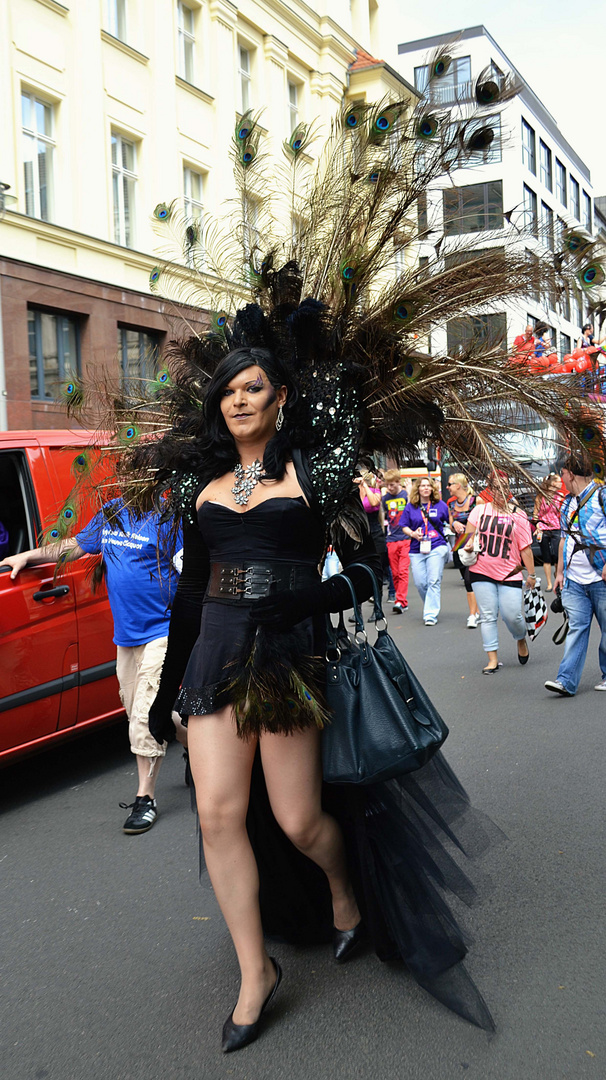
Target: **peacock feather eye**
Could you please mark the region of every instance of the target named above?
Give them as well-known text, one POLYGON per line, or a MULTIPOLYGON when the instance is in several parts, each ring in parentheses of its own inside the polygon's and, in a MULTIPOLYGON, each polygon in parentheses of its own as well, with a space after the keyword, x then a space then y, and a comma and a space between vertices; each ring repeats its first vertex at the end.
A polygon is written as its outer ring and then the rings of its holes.
POLYGON ((158 281, 161 275, 161 271, 159 267, 154 267, 150 273, 149 278, 150 287, 151 286, 155 285, 158 281))
POLYGON ((437 78, 442 78, 448 73, 453 59, 449 56, 441 56, 434 64, 432 69, 431 76, 437 78))
POLYGON ((243 148, 240 157, 240 159, 243 165, 246 166, 250 165, 254 160, 256 156, 256 149, 253 145, 243 148))
POLYGON ((393 320, 400 324, 404 324, 410 321, 414 313, 413 307, 407 301, 400 301, 393 307, 393 320))
POLYGON ((580 429, 579 436, 580 440, 585 443, 585 446, 592 446, 594 442, 599 442, 600 437, 600 433, 597 428, 593 427, 590 423, 585 427, 580 429))
POLYGON ((71 472, 75 477, 82 476, 89 472, 91 467, 91 462, 90 455, 86 452, 80 452, 73 460, 71 464, 71 472))
POLYGON ((372 184, 376 184, 378 182, 380 174, 379 171, 373 171, 368 175, 367 179, 368 183, 372 184))
POLYGON ((438 119, 433 115, 428 115, 423 117, 422 117, 417 126, 417 133, 418 137, 425 140, 433 138, 437 134, 439 127, 438 119))
POLYGON ((479 105, 487 105, 495 103, 500 98, 500 88, 497 82, 490 79, 477 84, 476 89, 476 99, 479 105))
POLYGON ((68 407, 74 408, 80 406, 83 402, 84 397, 82 384, 79 380, 70 380, 65 382, 61 385, 60 392, 62 398, 68 407))
POLYGON ((163 221, 170 217, 171 209, 167 204, 162 202, 162 203, 157 204, 153 212, 155 217, 159 220, 163 221))
POLYGON ((571 230, 564 233, 564 246, 571 254, 577 254, 590 246, 592 242, 591 239, 584 235, 573 230, 571 230))
POLYGON ((227 323, 227 314, 223 311, 218 312, 211 312, 211 318, 210 331, 224 336, 225 330, 227 323))
POLYGON ((390 106, 375 111, 371 126, 370 137, 371 142, 376 143, 382 142, 387 135, 391 132, 401 111, 395 106, 390 106))
POLYGON ((359 127, 362 121, 362 113, 358 106, 350 106, 346 113, 344 122, 346 127, 353 130, 359 127))
POLYGON ((603 267, 597 263, 592 263, 582 268, 579 276, 579 280, 582 286, 587 289, 603 285, 606 279, 606 274, 603 267))
POLYGON ((117 436, 119 441, 124 445, 129 445, 137 439, 140 433, 139 428, 134 424, 127 424, 118 431, 117 436))
POLYGON ((52 540, 56 540, 60 539, 60 531, 55 526, 48 531, 48 537, 52 540))
POLYGON ((169 383, 170 379, 169 373, 167 370, 163 370, 157 374, 157 379, 160 383, 165 384, 169 383))
POLYGON ((198 240, 198 228, 193 224, 188 224, 185 231, 186 243, 190 249, 198 240))
POLYGON ((422 371, 421 365, 416 360, 407 360, 402 367, 400 373, 402 377, 406 382, 411 383, 417 381, 422 371))
POLYGON ((604 480, 605 472, 604 466, 602 462, 598 460, 592 462, 592 472, 595 479, 602 481, 604 480))
POLYGON ((306 147, 309 141, 309 127, 304 123, 297 125, 291 135, 289 140, 285 142, 284 147, 287 153, 295 157, 306 147))
POLYGON ((466 147, 469 152, 481 152, 487 150, 494 140, 494 132, 492 128, 488 127, 484 127, 474 132, 469 139, 466 147))
POLYGON ((241 141, 245 140, 249 136, 251 129, 247 124, 240 126, 237 132, 237 138, 241 141))
POLYGON ((74 519, 75 515, 75 511, 73 507, 68 505, 62 509, 61 515, 64 521, 70 522, 74 519))

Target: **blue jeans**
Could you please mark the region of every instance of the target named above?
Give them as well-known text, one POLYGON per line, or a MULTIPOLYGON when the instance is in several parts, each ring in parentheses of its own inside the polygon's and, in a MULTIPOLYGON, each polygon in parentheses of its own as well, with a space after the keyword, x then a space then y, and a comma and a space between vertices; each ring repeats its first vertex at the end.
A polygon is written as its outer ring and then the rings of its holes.
POLYGON ((586 657, 593 614, 601 628, 601 639, 598 654, 602 678, 606 678, 606 582, 598 581, 583 585, 566 578, 562 594, 562 600, 569 619, 569 631, 565 640, 564 655, 558 671, 557 679, 572 695, 577 691, 586 657))
POLYGON ((526 635, 526 627, 523 612, 523 602, 522 589, 502 584, 496 581, 482 581, 472 582, 473 591, 476 598, 481 618, 480 624, 483 646, 485 652, 498 650, 498 638, 497 621, 499 612, 515 641, 523 640, 526 635))
POLYGON ((424 620, 437 618, 439 614, 441 601, 441 583, 445 564, 450 554, 448 545, 444 544, 435 548, 428 554, 410 553, 410 564, 415 585, 424 604, 423 613, 424 620))

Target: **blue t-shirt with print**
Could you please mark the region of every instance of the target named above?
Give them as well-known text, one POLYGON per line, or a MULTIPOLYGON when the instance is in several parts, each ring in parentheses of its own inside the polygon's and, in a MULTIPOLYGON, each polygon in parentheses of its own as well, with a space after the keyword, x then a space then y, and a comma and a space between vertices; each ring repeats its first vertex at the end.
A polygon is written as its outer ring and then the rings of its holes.
MULTIPOLYGON (((114 641, 116 645, 129 647, 142 645, 159 638, 167 636, 170 616, 169 606, 174 596, 178 582, 178 574, 168 552, 171 529, 170 524, 161 524, 157 512, 133 517, 123 507, 117 520, 110 525, 100 510, 75 537, 81 548, 89 554, 101 554, 105 561, 108 596, 114 622, 114 641)), ((177 549, 183 546, 179 536, 177 549)))
MULTIPOLYGON (((432 550, 437 547, 447 544, 443 531, 445 525, 449 519, 448 507, 444 501, 440 500, 435 503, 414 506, 408 503, 402 516, 401 525, 415 531, 420 527, 423 532, 423 536, 431 541, 432 550)), ((410 554, 418 554, 420 550, 419 540, 411 539, 410 554)))

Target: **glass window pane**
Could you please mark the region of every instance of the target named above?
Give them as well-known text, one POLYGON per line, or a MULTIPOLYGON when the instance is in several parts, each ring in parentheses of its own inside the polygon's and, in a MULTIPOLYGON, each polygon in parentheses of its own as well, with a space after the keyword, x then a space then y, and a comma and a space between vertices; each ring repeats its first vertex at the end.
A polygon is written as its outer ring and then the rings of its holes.
POLYGON ((39 317, 42 349, 44 380, 44 398, 52 398, 56 396, 60 379, 57 340, 57 317, 47 313, 41 312, 39 317))
POLYGON ((184 5, 181 5, 183 23, 183 27, 186 32, 193 35, 194 31, 194 24, 193 11, 188 7, 184 5))
POLYGON ((118 173, 113 173, 112 179, 113 199, 114 236, 115 243, 120 244, 121 242, 120 215, 120 200, 119 196, 120 182, 120 178, 118 173))
POLYGON ((50 194, 49 189, 51 157, 51 148, 45 143, 38 141, 38 175, 40 206, 40 218, 43 220, 49 220, 49 212, 50 194))
POLYGON ((122 147, 122 164, 123 168, 133 172, 135 171, 135 160, 134 145, 123 138, 121 141, 122 147))
POLYGON ((35 312, 28 310, 28 335, 29 357, 30 391, 33 397, 39 397, 39 386, 37 362, 36 339, 35 312))
POLYGON ((415 87, 420 93, 424 93, 427 87, 429 79, 429 69, 427 65, 414 68, 414 77, 415 87))
POLYGON ((118 165, 118 138, 115 134, 111 134, 111 156, 113 165, 118 165))
POLYGON ((124 242, 125 246, 132 246, 133 205, 134 185, 132 180, 124 175, 123 180, 123 212, 124 242))
POLYGON ((32 128, 32 122, 31 118, 32 104, 31 98, 29 94, 22 93, 21 97, 22 113, 22 121, 23 127, 30 129, 32 128))
POLYGON ((140 376, 140 362, 139 335, 137 331, 124 329, 122 330, 123 340, 123 362, 125 379, 127 383, 137 380, 140 376))
POLYGON ((249 51, 242 47, 240 47, 240 67, 243 72, 249 73, 249 51))
POLYGON ((25 209, 26 215, 34 217, 36 212, 35 207, 34 178, 35 172, 34 159, 35 142, 33 138, 29 136, 24 136, 23 141, 24 169, 25 209))
POLYGON ((36 100, 35 105, 36 130, 38 134, 46 135, 50 137, 52 133, 51 129, 52 113, 51 107, 43 102, 36 100))
POLYGON ((289 82, 288 84, 289 100, 290 104, 296 108, 298 103, 298 88, 296 84, 289 82))
POLYGON ((243 113, 247 111, 250 107, 249 79, 245 75, 241 75, 241 112, 243 113))
POLYGON ((194 79, 194 42, 190 39, 186 38, 184 41, 184 76, 186 81, 193 83, 194 79))
POLYGON ((63 357, 63 370, 61 374, 63 379, 64 378, 78 375, 77 336, 77 329, 75 321, 64 316, 61 320, 61 326, 60 330, 62 339, 63 357))

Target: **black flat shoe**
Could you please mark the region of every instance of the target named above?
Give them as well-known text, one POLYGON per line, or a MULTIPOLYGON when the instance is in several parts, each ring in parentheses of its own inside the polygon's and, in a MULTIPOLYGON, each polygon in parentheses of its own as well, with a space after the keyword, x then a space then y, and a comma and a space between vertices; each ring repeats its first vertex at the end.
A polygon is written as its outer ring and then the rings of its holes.
POLYGON ((272 1002, 282 979, 282 970, 275 958, 269 957, 276 970, 276 978, 274 986, 262 1005, 257 1021, 247 1025, 238 1025, 233 1022, 233 1010, 223 1026, 222 1039, 222 1052, 227 1053, 236 1051, 255 1041, 258 1037, 261 1017, 272 1002))
POLYGON ((334 958, 337 963, 343 963, 347 961, 353 952, 360 944, 366 936, 366 928, 361 920, 354 928, 346 931, 339 930, 335 927, 333 931, 333 946, 334 958))
POLYGON ((521 655, 518 650, 518 660, 521 665, 526 665, 530 657, 529 656, 529 650, 525 655, 521 655))
POLYGON ((481 670, 483 674, 491 675, 495 673, 503 667, 503 663, 499 661, 496 667, 486 667, 481 670))

